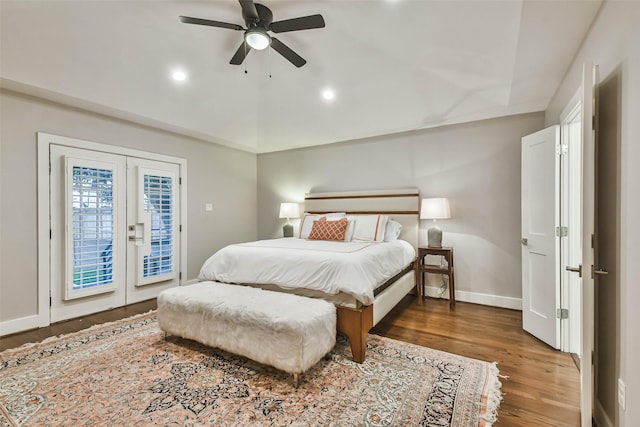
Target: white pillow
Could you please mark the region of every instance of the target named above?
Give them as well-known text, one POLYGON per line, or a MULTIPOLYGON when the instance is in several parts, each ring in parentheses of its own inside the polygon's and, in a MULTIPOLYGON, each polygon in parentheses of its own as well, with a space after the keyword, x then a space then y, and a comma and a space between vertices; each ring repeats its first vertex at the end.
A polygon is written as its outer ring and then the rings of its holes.
POLYGON ((398 222, 391 219, 387 223, 384 238, 384 242, 389 242, 397 240, 399 236, 402 229, 402 225, 398 222))
POLYGON ((336 219, 336 220, 345 216, 346 215, 343 211, 342 213, 313 214, 306 213, 305 212, 301 220, 300 227, 299 237, 304 239, 308 239, 310 233, 313 226, 313 221, 320 219, 322 217, 326 217, 327 220, 336 219))
POLYGON ((355 222, 352 241, 367 242, 380 242, 384 241, 386 226, 389 219, 388 215, 374 214, 372 215, 357 215, 347 217, 355 222))
POLYGON ((355 228, 355 219, 350 218, 352 217, 346 216, 349 220, 347 228, 345 234, 345 242, 349 242, 352 241, 355 228))

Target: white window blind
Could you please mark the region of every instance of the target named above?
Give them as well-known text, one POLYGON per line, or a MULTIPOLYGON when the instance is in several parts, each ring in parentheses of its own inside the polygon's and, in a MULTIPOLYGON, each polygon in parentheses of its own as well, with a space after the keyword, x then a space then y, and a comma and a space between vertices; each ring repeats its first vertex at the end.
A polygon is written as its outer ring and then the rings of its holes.
POLYGON ((67 263, 65 300, 109 291, 113 289, 113 260, 115 223, 114 210, 114 168, 112 164, 71 158, 67 158, 67 199, 66 210, 67 232, 67 263))
POLYGON ((151 215, 151 236, 150 240, 151 248, 150 254, 143 257, 143 277, 148 278, 168 274, 173 271, 174 223, 173 177, 144 174, 144 211, 151 215))

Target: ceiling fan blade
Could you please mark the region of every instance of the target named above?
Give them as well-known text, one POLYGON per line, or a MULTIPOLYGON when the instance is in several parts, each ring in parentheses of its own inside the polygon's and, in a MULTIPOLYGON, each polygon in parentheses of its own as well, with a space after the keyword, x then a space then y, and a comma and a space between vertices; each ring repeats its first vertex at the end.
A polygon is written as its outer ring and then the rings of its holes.
POLYGON ((301 57, 283 43, 274 37, 271 37, 271 47, 279 53, 298 68, 306 64, 306 60, 301 57))
POLYGON ((302 17, 279 21, 271 23, 270 30, 275 33, 279 33, 292 31, 312 29, 325 27, 325 22, 321 14, 302 17))
POLYGON ((249 28, 251 22, 259 21, 259 16, 255 5, 253 0, 239 0, 242 10, 242 15, 245 21, 245 23, 249 28))
POLYGON ((235 65, 241 65, 244 60, 251 49, 251 48, 247 43, 243 41, 243 42, 237 50, 234 55, 230 61, 230 64, 235 65))
POLYGON ((180 20, 184 23, 202 25, 229 29, 241 31, 246 30, 240 25, 216 21, 204 19, 190 17, 184 16, 179 16, 180 20))

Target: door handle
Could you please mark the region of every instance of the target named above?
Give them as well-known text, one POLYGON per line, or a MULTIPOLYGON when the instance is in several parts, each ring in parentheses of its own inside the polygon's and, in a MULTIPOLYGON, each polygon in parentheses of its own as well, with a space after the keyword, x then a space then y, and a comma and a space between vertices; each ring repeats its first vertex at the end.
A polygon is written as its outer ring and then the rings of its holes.
POLYGON ((135 224, 133 225, 128 225, 128 230, 129 234, 128 236, 128 240, 131 241, 135 242, 136 246, 139 246, 143 244, 144 240, 144 228, 142 231, 143 236, 140 236, 138 232, 139 226, 140 225, 135 224))
POLYGON ((595 271, 593 264, 591 267, 592 277, 593 279, 595 275, 607 275, 609 274, 607 270, 600 269, 596 270, 595 271))
POLYGON ((566 266, 566 270, 572 272, 577 272, 580 278, 581 276, 582 278, 582 266, 580 263, 579 267, 575 268, 575 267, 566 266))
POLYGON ((521 240, 521 244, 525 246, 529 245, 528 244, 528 239, 526 238, 522 238, 521 240))

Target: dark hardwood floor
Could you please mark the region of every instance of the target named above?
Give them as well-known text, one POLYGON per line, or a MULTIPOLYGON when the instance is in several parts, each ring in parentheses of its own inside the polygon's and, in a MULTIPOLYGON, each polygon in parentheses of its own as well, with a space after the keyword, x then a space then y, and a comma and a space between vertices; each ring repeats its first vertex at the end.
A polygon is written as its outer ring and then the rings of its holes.
POLYGON ((11 335, 0 337, 0 351, 17 347, 24 344, 38 342, 50 337, 82 330, 94 325, 113 321, 139 314, 144 313, 157 308, 156 300, 152 299, 147 301, 94 314, 84 317, 56 323, 46 327, 11 335))
MULTIPOLYGON (((426 299, 421 306, 413 296, 408 296, 382 321, 370 332, 380 335, 482 360, 497 362, 500 374, 509 377, 501 380, 504 398, 500 407, 497 426, 532 426, 576 427, 580 423, 579 402, 580 379, 578 371, 570 355, 556 351, 524 332, 521 327, 521 312, 467 303, 457 302, 454 310, 450 310, 448 300, 426 299)), ((58 323, 48 327, 0 338, 0 351, 19 346, 25 343, 40 341, 48 337, 76 331, 97 324, 115 320, 151 310, 156 308, 156 300, 145 302, 96 314, 79 319, 58 323)))

